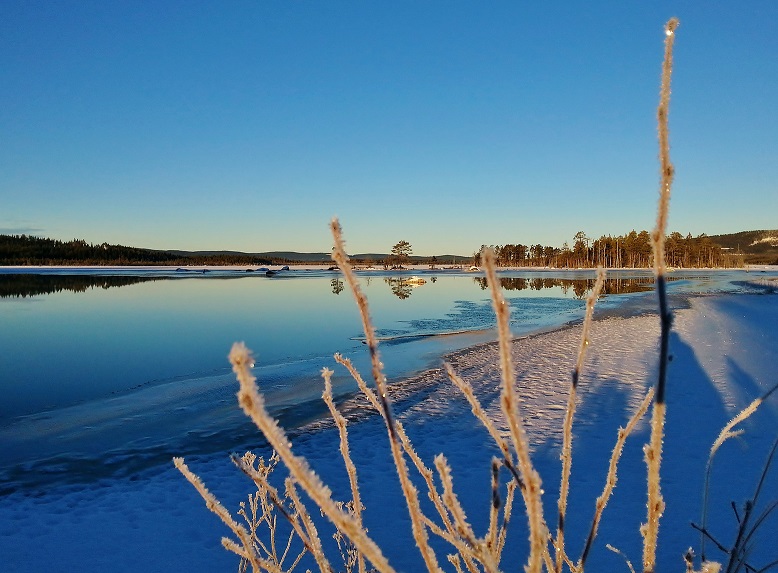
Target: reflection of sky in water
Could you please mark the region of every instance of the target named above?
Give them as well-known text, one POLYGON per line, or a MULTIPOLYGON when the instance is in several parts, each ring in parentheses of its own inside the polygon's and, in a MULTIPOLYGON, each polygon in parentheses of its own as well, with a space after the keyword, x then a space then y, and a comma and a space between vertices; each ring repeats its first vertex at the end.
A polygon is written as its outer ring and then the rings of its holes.
MULTIPOLYGON (((366 377, 369 367, 359 316, 350 292, 337 288, 338 273, 296 271, 270 279, 258 274, 215 273, 199 277, 175 278, 105 287, 98 280, 95 288, 47 291, 27 297, 6 296, 11 286, 0 271, 0 303, 0 445, 0 475, 15 464, 44 464, 50 455, 85 461, 90 468, 105 465, 106 452, 143 446, 150 458, 168 461, 171 454, 210 448, 231 448, 237 435, 255 436, 234 404, 235 383, 226 358, 233 341, 244 341, 257 355, 256 376, 272 413, 291 425, 322 412, 320 368, 334 367, 336 396, 354 391, 354 383, 334 364, 333 353, 340 352, 353 360, 366 377)), ((385 280, 390 274, 361 275, 362 287, 368 297, 373 324, 382 338, 381 353, 390 381, 398 381, 410 373, 438 364, 441 353, 494 339, 494 320, 489 293, 472 275, 421 272, 427 283, 407 290, 407 298, 399 299, 385 280)), ((509 289, 525 283, 540 285, 551 273, 515 273, 503 293, 511 304, 511 327, 515 334, 544 330, 581 317, 585 308, 580 289, 568 287, 509 289)), ((719 292, 747 290, 743 273, 674 273, 671 292, 719 292)), ((643 300, 651 307, 653 292, 608 295, 598 302, 598 309, 617 309, 625 302, 643 300)), ((568 280, 592 277, 592 273, 559 272, 554 274, 568 280)), ((649 282, 650 272, 618 275, 649 282)), ((64 460, 62 468, 74 469, 64 460)))
POLYGON ((351 300, 330 295, 317 280, 291 280, 281 281, 247 278, 236 280, 191 279, 162 281, 77 293, 65 291, 31 299, 0 299, 0 345, 4 350, 0 355, 0 389, 6 398, 0 406, 0 419, 10 414, 31 412, 112 394, 163 381, 229 371, 226 355, 234 341, 245 341, 263 363, 278 363, 319 356, 356 345, 348 337, 358 329, 351 300))
MULTIPOLYGON (((76 292, 66 290, 22 298, 0 298, 0 348, 0 391, 5 396, 0 406, 0 419, 51 409, 133 391, 145 387, 219 374, 230 374, 226 356, 233 341, 244 341, 256 354, 259 367, 308 363, 314 373, 324 365, 331 365, 333 352, 354 353, 363 349, 361 324, 352 296, 347 290, 334 295, 332 282, 339 274, 298 272, 270 280, 263 276, 176 278, 105 288, 99 286, 76 292)), ((404 301, 393 295, 383 276, 362 277, 363 288, 370 300, 371 315, 380 336, 410 336, 490 329, 494 323, 488 295, 469 275, 442 275, 415 289, 404 301)), ((513 306, 513 327, 519 332, 569 319, 564 315, 582 304, 555 288, 542 291, 507 292, 513 306)), ((413 353, 413 346, 406 346, 405 353, 413 353)), ((274 378, 283 379, 285 375, 274 372, 274 378)), ((410 358, 407 363, 424 366, 410 358)))
MULTIPOLYGON (((342 276, 334 273, 297 271, 271 279, 258 275, 216 273, 198 278, 173 278, 106 288, 98 287, 76 292, 66 290, 27 298, 0 298, 0 373, 0 390, 5 398, 0 405, 0 419, 113 395, 146 386, 216 374, 229 374, 226 355, 234 341, 243 341, 255 351, 260 367, 312 361, 316 364, 330 364, 333 352, 354 353, 361 349, 362 328, 352 296, 347 290, 334 294, 333 286, 342 276)), ((407 299, 396 298, 386 280, 391 274, 361 274, 362 287, 369 298, 372 319, 380 337, 412 337, 493 329, 494 321, 488 290, 483 290, 479 275, 435 273, 419 272, 427 283, 411 289, 407 299)), ((584 303, 570 286, 503 291, 511 304, 511 325, 516 335, 548 328, 582 316, 584 303)), ((741 289, 732 279, 743 280, 744 274, 690 272, 672 274, 679 279, 669 284, 671 292, 718 292, 741 289)), ((527 277, 527 285, 548 282, 549 273, 517 273, 509 276, 506 285, 523 284, 521 277, 527 277)), ((651 294, 607 296, 598 303, 599 308, 617 307, 625 297, 651 294)), ((568 280, 592 277, 592 273, 559 272, 556 276, 568 280)), ((650 272, 618 275, 650 281, 650 272)), ((404 353, 413 353, 413 345, 405 345, 404 353)))

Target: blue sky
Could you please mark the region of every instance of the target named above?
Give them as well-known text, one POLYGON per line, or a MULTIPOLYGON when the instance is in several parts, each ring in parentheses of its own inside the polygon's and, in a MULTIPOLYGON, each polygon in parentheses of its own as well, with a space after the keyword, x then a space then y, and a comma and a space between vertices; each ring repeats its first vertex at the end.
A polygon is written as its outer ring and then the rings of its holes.
POLYGON ((672 159, 676 167, 669 231, 716 234, 778 226, 778 1, 735 2, 628 2, 194 1, 5 1, 0 4, 0 231, 165 249, 200 249, 328 251, 330 218, 339 216, 352 252, 385 252, 400 239, 411 241, 416 254, 473 253, 481 244, 538 243, 559 246, 581 229, 592 237, 653 228, 659 184, 655 118, 665 21, 679 17, 670 118, 672 159))

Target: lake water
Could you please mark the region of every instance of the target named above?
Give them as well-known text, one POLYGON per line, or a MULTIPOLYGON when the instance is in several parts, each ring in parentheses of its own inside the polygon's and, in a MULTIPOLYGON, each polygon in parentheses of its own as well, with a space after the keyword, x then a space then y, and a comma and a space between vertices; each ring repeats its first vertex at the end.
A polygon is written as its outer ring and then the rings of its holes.
MULTIPOLYGON (((321 368, 336 369, 335 392, 338 400, 353 394, 356 385, 333 361, 333 352, 345 354, 369 377, 369 365, 354 301, 337 272, 291 270, 267 278, 263 272, 229 271, 183 272, 170 269, 0 270, 0 474, 0 493, 65 480, 81 481, 131 473, 158 463, 168 463, 173 455, 239 450, 257 440, 257 433, 235 405, 236 385, 226 357, 234 341, 243 341, 256 355, 255 376, 272 412, 286 428, 297 428, 323 414, 321 368)), ((407 281, 412 275, 373 271, 359 273, 368 298, 390 384, 438 364, 444 353, 495 339, 494 320, 485 278, 479 274, 444 270, 414 272, 424 284, 407 281)), ((583 317, 584 299, 593 283, 592 271, 502 272, 501 281, 512 308, 512 329, 517 336, 553 329, 583 317)), ((598 311, 622 313, 644 312, 654 307, 651 272, 612 272, 598 311)), ((673 272, 671 292, 729 291, 746 289, 744 272, 673 272)))

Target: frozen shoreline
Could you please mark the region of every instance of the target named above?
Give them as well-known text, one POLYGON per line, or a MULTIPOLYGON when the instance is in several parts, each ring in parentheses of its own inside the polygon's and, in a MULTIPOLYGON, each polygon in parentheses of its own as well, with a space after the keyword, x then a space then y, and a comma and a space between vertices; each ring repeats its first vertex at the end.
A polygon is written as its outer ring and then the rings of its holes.
MULTIPOLYGON (((87 486, 58 487, 42 495, 13 494, 0 499, 0 550, 8 571, 43 571, 53 561, 63 570, 122 572, 179 569, 202 571, 232 570, 238 562, 218 545, 226 529, 205 509, 199 497, 171 466, 87 486)), ((699 519, 700 487, 707 450, 724 423, 774 382, 774 366, 778 361, 778 296, 741 294, 687 298, 690 307, 677 309, 672 340, 663 488, 668 507, 660 531, 659 569, 681 570, 680 553, 700 540, 687 523, 699 519)), ((573 555, 578 551, 579 532, 587 526, 616 433, 654 378, 658 324, 655 314, 607 318, 595 321, 591 349, 585 367, 575 433, 569 536, 573 555)), ((494 449, 457 392, 436 368, 395 387, 395 408, 426 463, 438 452, 446 453, 466 509, 478 525, 488 494, 488 464, 494 449)), ((513 352, 534 459, 544 481, 547 522, 554 523, 560 421, 581 327, 575 326, 514 341, 513 352)), ((352 454, 359 469, 368 528, 398 570, 417 571, 417 550, 408 536, 404 504, 396 495, 396 478, 387 453, 385 431, 377 416, 356 415, 350 429, 352 454)), ((615 496, 606 512, 589 570, 618 570, 624 562, 603 547, 608 541, 639 563, 639 523, 645 519, 645 470, 640 449, 646 438, 646 423, 627 444, 615 496)), ((715 467, 713 499, 719 502, 712 511, 726 538, 733 522, 729 500, 742 500, 752 485, 778 424, 778 401, 771 400, 745 424, 746 435, 722 448, 715 467)), ((321 422, 314 429, 294 436, 295 447, 341 498, 347 490, 337 451, 337 436, 321 422)), ((498 374, 493 345, 485 344, 449 356, 458 373, 472 382, 486 409, 500 420, 496 386, 498 374)), ((186 459, 232 512, 250 485, 222 454, 186 459)), ((515 549, 508 562, 520 567, 525 544, 520 523, 524 519, 517 504, 515 549)), ((760 548, 767 549, 778 530, 775 517, 764 526, 760 548)), ((777 492, 778 472, 772 472, 767 492, 777 492)), ((346 405, 346 411, 360 412, 360 404, 346 405)))

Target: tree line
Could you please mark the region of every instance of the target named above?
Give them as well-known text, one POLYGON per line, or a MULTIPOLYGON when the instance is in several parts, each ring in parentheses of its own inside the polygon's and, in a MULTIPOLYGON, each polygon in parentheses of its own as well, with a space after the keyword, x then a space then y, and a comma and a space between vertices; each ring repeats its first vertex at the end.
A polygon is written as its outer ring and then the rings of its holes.
MULTIPOLYGON (((79 239, 64 241, 24 235, 0 235, 0 265, 145 265, 196 266, 292 264, 296 262, 281 258, 266 258, 248 254, 221 253, 211 254, 185 254, 107 244, 91 244, 79 239)), ((612 268, 648 268, 653 264, 650 234, 644 230, 639 232, 633 231, 623 236, 605 236, 592 240, 581 230, 573 237, 572 246, 566 243, 560 248, 542 245, 505 244, 490 247, 495 251, 498 265, 516 267, 587 268, 601 266, 612 268)), ((695 237, 674 232, 666 237, 666 261, 669 266, 678 268, 741 267, 744 263, 743 255, 721 247, 705 234, 695 237)), ((393 246, 390 253, 382 262, 385 268, 405 266, 411 262, 423 262, 435 267, 440 261, 435 257, 412 257, 412 244, 403 240, 393 246)), ((473 264, 480 265, 480 251, 473 254, 473 264)))
POLYGON ((202 255, 184 255, 162 251, 106 244, 90 244, 83 240, 75 239, 68 241, 63 241, 24 235, 0 235, 0 265, 166 265, 174 266, 201 265, 257 265, 270 264, 274 261, 250 255, 222 254, 202 255))
MULTIPOLYGON (((563 268, 590 268, 600 266, 611 268, 647 268, 653 265, 651 241, 649 231, 632 231, 626 235, 613 237, 609 235, 592 240, 581 230, 573 238, 572 248, 567 242, 560 248, 538 244, 534 245, 512 244, 492 246, 499 266, 521 267, 525 266, 563 268)), ((694 237, 690 233, 685 236, 678 232, 673 232, 666 237, 665 248, 667 266, 681 268, 742 267, 743 256, 723 249, 704 234, 694 237)), ((480 264, 480 251, 473 254, 475 265, 480 264)))

